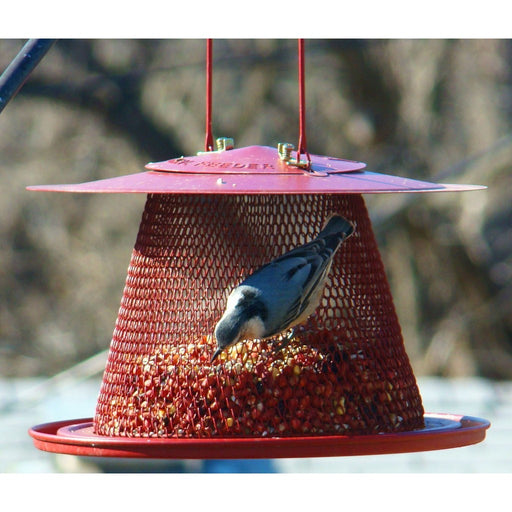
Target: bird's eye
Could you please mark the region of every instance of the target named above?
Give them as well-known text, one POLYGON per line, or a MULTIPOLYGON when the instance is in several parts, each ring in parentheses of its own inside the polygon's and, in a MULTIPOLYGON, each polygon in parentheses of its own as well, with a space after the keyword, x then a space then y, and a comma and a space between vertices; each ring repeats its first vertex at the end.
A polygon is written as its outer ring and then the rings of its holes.
POLYGON ((252 303, 253 303, 256 298, 256 293, 250 290, 244 290, 241 295, 238 301, 237 305, 241 307, 246 307, 252 303))
POLYGON ((251 300, 255 298, 256 297, 256 293, 254 291, 250 290, 244 290, 242 293, 242 297, 245 299, 251 300))

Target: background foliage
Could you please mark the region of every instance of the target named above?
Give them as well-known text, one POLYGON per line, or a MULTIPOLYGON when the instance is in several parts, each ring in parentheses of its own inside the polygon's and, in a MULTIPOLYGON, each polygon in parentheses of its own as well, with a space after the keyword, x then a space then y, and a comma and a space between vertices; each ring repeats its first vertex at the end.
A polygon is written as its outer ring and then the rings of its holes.
MULTIPOLYGON (((512 379, 512 134, 512 43, 507 40, 307 40, 306 51, 308 151, 367 162, 369 169, 434 182, 487 184, 488 191, 443 194, 366 196, 393 293, 408 352, 417 375, 478 376, 499 379, 512 379)), ((4 376, 52 375, 108 347, 145 199, 142 195, 81 195, 26 192, 27 185, 82 182, 142 171, 147 162, 194 154, 204 146, 205 41, 189 40, 59 40, 0 117, 0 373, 4 376)), ((234 137, 237 147, 255 144, 274 146, 281 141, 298 142, 296 40, 215 40, 213 135, 234 137)), ((4 39, 0 43, 0 69, 4 70, 25 42, 4 39)))

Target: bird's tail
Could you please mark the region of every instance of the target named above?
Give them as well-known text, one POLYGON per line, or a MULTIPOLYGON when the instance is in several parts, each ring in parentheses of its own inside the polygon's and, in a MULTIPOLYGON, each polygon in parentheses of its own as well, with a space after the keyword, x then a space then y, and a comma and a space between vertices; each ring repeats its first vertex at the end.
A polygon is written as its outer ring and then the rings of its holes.
POLYGON ((354 225, 343 217, 337 214, 333 214, 328 220, 322 230, 318 235, 317 238, 323 238, 326 242, 327 246, 331 246, 332 250, 336 250, 340 243, 353 234, 354 230, 354 225))

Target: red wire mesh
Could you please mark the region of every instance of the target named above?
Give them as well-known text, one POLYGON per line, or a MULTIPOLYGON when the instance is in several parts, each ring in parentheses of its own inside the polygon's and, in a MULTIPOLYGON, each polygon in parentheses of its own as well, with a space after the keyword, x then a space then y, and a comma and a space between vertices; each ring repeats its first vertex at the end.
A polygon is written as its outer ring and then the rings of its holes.
POLYGON ((100 435, 138 437, 216 437, 307 436, 405 431, 423 427, 423 405, 405 349, 389 287, 363 199, 361 195, 155 195, 148 196, 128 273, 95 414, 94 431, 100 435), (228 293, 252 270, 292 248, 314 238, 333 211, 341 214, 356 224, 356 232, 337 252, 321 305, 305 325, 295 330, 295 339, 280 351, 275 340, 240 342, 209 363, 216 345, 212 337, 214 326, 222 314, 228 293))

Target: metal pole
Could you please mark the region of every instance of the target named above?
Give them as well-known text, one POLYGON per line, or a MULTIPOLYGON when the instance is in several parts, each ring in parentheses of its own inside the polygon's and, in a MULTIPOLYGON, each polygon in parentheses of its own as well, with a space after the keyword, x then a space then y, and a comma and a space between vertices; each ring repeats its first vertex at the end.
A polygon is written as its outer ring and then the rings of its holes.
POLYGON ((0 77, 0 111, 1 113, 8 103, 17 93, 21 88, 29 75, 57 40, 54 39, 30 39, 6 69, 0 77))

